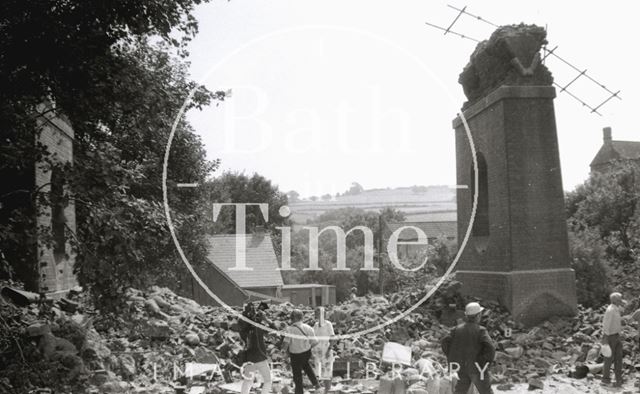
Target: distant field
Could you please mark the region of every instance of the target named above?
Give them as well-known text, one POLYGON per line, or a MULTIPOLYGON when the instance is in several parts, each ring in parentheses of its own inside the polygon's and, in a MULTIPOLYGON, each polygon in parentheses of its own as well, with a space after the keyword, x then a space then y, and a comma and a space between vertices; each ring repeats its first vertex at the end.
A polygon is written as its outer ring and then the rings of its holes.
POLYGON ((411 214, 406 214, 406 221, 411 222, 426 222, 449 221, 457 221, 457 213, 454 205, 453 210, 449 211, 437 211, 425 213, 411 214))
POLYGON ((430 186, 432 187, 409 188, 368 190, 356 195, 340 196, 329 201, 299 201, 289 205, 292 213, 291 218, 295 224, 304 224, 325 212, 337 209, 349 207, 361 208, 367 211, 378 211, 387 207, 392 207, 405 212, 408 221, 443 221, 455 220, 456 202, 456 189, 443 186, 430 186))

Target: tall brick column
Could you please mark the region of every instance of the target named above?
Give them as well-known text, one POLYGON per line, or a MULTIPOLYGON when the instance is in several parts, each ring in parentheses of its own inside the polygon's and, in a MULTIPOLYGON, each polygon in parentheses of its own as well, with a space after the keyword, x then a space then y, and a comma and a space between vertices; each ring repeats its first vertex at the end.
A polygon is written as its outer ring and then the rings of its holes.
MULTIPOLYGON (((555 89, 545 83, 541 86, 532 83, 549 81, 546 74, 523 74, 521 70, 507 69, 508 77, 523 84, 503 85, 485 90, 473 98, 473 92, 466 91, 471 99, 463 113, 472 134, 478 158, 478 210, 470 239, 459 260, 456 277, 463 283, 463 291, 468 294, 498 301, 509 309, 516 319, 526 324, 533 324, 550 316, 575 314, 576 308, 575 275, 570 266, 570 261, 554 109, 555 89)), ((470 186, 468 190, 459 192, 457 198, 459 241, 465 236, 472 212, 475 173, 470 145, 461 118, 456 118, 453 123, 456 135, 457 183, 470 186)), ((518 49, 525 47, 530 53, 520 52, 519 59, 525 64, 535 64, 536 45, 524 46, 517 42, 502 40, 503 48, 511 46, 510 56, 518 60, 518 49)), ((472 57, 473 71, 481 75, 482 59, 472 57)), ((513 31, 509 31, 508 39, 513 41, 513 31)), ((548 73, 543 68, 539 73, 548 73)))
MULTIPOLYGON (((60 210, 55 210, 49 205, 42 205, 40 200, 36 200, 37 223, 40 228, 53 231, 62 231, 63 238, 54 239, 53 245, 42 238, 38 240, 38 253, 39 291, 53 297, 60 296, 78 285, 73 269, 75 261, 75 255, 70 244, 71 236, 76 230, 75 206, 73 200, 67 201, 60 210)), ((41 105, 37 111, 43 115, 38 116, 38 128, 37 141, 45 146, 52 155, 53 160, 62 163, 73 163, 73 130, 66 119, 56 114, 49 105, 41 105)), ((44 163, 37 163, 35 170, 35 187, 42 193, 51 193, 54 183, 61 187, 64 193, 68 184, 68 180, 62 179, 52 179, 52 170, 44 163)))

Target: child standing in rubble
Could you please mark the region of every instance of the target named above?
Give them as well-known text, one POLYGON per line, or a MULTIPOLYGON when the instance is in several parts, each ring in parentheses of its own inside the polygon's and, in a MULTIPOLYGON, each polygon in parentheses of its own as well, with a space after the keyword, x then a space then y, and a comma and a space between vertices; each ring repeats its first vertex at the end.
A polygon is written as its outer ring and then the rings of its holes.
POLYGON ((334 356, 332 350, 332 341, 327 338, 334 336, 334 331, 332 323, 325 318, 325 311, 324 307, 318 307, 315 311, 315 316, 316 322, 313 328, 315 334, 318 339, 318 345, 313 348, 314 359, 317 372, 324 385, 324 393, 327 394, 331 387, 331 383, 333 375, 333 370, 334 356))

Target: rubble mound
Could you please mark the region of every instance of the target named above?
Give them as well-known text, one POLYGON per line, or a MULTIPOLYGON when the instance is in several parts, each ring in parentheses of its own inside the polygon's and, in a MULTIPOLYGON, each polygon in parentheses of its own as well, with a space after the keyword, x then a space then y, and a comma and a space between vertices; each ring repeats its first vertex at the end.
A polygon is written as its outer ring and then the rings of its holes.
MULTIPOLYGON (((244 345, 240 339, 237 315, 224 308, 202 306, 165 288, 153 287, 149 291, 129 290, 126 295, 127 310, 119 315, 107 315, 94 310, 81 293, 59 301, 33 302, 22 307, 0 297, 0 365, 6 366, 0 370, 0 392, 21 393, 46 387, 60 392, 91 393, 99 392, 172 393, 188 384, 184 376, 186 363, 219 364, 222 373, 204 377, 212 392, 226 392, 219 387, 241 379, 236 360, 244 345)), ((533 328, 527 328, 513 321, 506 310, 494 303, 482 302, 490 312, 483 322, 497 346, 497 360, 491 368, 497 382, 503 384, 526 383, 549 375, 574 373, 578 365, 597 365, 603 307, 597 310, 580 308, 577 317, 553 319, 533 328)), ((336 372, 349 362, 350 378, 364 379, 366 362, 379 364, 385 342, 395 342, 410 347, 416 364, 423 359, 446 367, 446 361, 440 349, 440 341, 461 316, 460 309, 467 300, 459 294, 460 282, 449 281, 428 300, 399 321, 373 333, 338 342, 336 372)), ((333 322, 337 334, 351 333, 380 324, 399 315, 423 296, 429 289, 408 291, 385 298, 372 294, 327 307, 327 316, 333 322)), ((278 335, 268 334, 266 338, 267 350, 272 361, 278 365, 282 385, 290 381, 287 356, 280 348, 278 335)), ((265 312, 268 318, 282 328, 287 324, 293 304, 270 304, 265 312)), ((625 368, 632 371, 637 361, 633 326, 625 326, 625 368)), ((295 306, 303 311, 308 323, 312 323, 313 313, 311 307, 295 306)), ((410 375, 412 368, 407 368, 404 375, 410 375)))
POLYGON ((465 67, 459 77, 459 81, 468 100, 462 107, 466 108, 501 85, 523 86, 540 85, 551 85, 553 81, 552 75, 545 65, 541 64, 540 51, 541 47, 547 43, 545 29, 535 25, 520 24, 499 27, 490 38, 479 43, 470 58, 469 62, 465 67))

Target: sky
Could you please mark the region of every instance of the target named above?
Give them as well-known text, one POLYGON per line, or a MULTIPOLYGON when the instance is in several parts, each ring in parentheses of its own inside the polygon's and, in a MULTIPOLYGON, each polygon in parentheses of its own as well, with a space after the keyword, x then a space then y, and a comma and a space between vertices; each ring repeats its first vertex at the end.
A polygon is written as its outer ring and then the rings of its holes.
MULTIPOLYGON (((221 158, 221 170, 258 173, 272 180, 283 191, 296 190, 303 196, 342 193, 356 180, 366 189, 418 185, 455 185, 455 146, 452 122, 466 99, 457 79, 477 43, 430 28, 425 22, 447 27, 458 13, 446 5, 461 7, 498 25, 525 22, 547 27, 549 47, 558 46, 557 53, 620 95, 623 100, 613 99, 601 108, 602 116, 596 115, 565 93, 558 92, 555 107, 564 190, 571 190, 587 178, 590 162, 602 144, 602 127, 612 127, 614 140, 640 140, 635 111, 640 99, 640 77, 633 39, 638 36, 635 1, 600 2, 554 1, 517 2, 513 1, 452 1, 307 0, 220 0, 199 6, 195 13, 200 25, 199 33, 190 46, 191 77, 213 90, 231 90, 231 96, 219 105, 186 114, 205 144, 210 159, 221 158)), ((585 78, 580 78, 568 89, 594 107, 606 99, 609 93, 585 78)), ((495 28, 463 14, 451 29, 477 39, 487 39, 495 28)), ((554 58, 546 62, 558 83, 567 84, 578 73, 554 58)))

